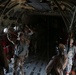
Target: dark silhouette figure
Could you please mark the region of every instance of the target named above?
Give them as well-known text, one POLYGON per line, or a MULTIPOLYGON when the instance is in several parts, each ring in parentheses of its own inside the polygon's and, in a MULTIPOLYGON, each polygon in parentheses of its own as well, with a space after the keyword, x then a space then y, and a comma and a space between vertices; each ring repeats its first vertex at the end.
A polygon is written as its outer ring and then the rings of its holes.
POLYGON ((0 46, 0 75, 4 75, 4 69, 5 67, 7 73, 9 70, 9 68, 6 56, 1 45, 0 46))

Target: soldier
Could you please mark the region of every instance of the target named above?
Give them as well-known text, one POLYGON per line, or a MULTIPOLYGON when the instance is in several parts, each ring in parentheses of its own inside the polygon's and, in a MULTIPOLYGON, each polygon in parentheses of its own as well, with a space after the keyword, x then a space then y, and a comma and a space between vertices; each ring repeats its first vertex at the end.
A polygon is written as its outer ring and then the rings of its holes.
MULTIPOLYGON (((76 47, 73 45, 74 41, 72 37, 70 40, 70 47, 68 53, 68 62, 66 68, 66 75, 69 75, 71 71, 73 63, 73 59, 76 52, 76 47)), ((66 46, 67 51, 68 49, 68 47, 66 46)))
MULTIPOLYGON (((23 32, 21 32, 19 38, 20 36, 20 39, 17 45, 18 47, 16 51, 16 54, 17 58, 15 63, 16 65, 15 64, 15 69, 17 69, 18 66, 20 66, 20 68, 22 75, 24 75, 24 71, 23 66, 26 59, 28 57, 29 49, 28 49, 30 41, 25 37, 23 32)), ((16 75, 16 73, 14 74, 16 75)), ((16 71, 16 70, 15 70, 15 71, 16 71)))
POLYGON ((51 75, 49 74, 56 75, 63 75, 63 71, 65 68, 67 64, 67 57, 64 52, 66 50, 64 48, 66 47, 62 44, 59 44, 59 54, 53 57, 51 61, 50 61, 46 67, 46 71, 47 75, 51 75))

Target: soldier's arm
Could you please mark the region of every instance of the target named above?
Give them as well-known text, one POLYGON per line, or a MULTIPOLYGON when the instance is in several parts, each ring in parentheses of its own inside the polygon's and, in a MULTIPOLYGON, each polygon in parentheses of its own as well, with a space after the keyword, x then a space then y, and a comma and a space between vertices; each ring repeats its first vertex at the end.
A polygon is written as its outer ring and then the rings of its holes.
POLYGON ((55 57, 52 57, 52 58, 47 65, 45 71, 46 69, 46 73, 49 73, 51 70, 53 66, 53 63, 55 59, 55 57))

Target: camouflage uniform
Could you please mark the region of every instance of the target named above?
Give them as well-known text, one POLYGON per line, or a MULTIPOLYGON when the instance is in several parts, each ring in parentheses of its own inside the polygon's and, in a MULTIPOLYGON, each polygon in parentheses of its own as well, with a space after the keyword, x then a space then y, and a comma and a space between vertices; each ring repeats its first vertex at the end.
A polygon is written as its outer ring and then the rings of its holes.
POLYGON ((68 57, 68 62, 66 68, 66 73, 69 75, 69 74, 71 71, 73 63, 73 59, 76 52, 76 47, 74 46, 73 46, 69 48, 68 57))

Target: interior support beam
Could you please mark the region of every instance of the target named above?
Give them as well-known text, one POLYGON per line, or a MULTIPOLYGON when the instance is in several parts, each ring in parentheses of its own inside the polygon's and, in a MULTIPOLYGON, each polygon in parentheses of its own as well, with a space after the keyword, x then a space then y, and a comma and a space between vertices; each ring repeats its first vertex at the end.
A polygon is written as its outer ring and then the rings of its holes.
POLYGON ((69 22, 65 15, 64 14, 63 10, 62 9, 57 1, 58 0, 54 0, 54 1, 58 8, 62 17, 64 22, 67 29, 67 33, 69 31, 69 27, 67 26, 69 26, 69 22))

